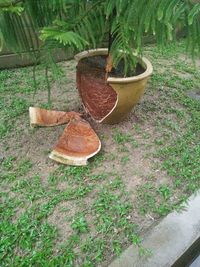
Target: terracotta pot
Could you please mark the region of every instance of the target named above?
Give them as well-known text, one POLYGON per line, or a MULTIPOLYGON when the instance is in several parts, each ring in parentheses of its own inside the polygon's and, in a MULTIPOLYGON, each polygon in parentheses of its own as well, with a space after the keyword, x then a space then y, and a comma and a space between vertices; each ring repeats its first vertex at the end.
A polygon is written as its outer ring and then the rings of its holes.
POLYGON ((138 61, 145 70, 142 74, 136 76, 125 78, 121 78, 109 77, 106 81, 93 76, 79 67, 81 64, 81 59, 94 56, 101 55, 107 55, 109 50, 100 48, 93 50, 85 51, 76 55, 75 58, 78 62, 77 69, 77 87, 85 109, 91 116, 96 121, 110 124, 114 124, 119 122, 123 120, 126 116, 139 101, 143 94, 147 83, 148 79, 152 73, 153 69, 151 63, 145 58, 138 58, 138 61))

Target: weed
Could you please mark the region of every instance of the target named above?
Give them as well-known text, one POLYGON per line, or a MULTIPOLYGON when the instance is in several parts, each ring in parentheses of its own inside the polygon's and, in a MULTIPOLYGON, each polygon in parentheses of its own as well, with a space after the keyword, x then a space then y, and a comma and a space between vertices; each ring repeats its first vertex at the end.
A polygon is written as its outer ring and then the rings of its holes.
POLYGON ((129 156, 124 156, 121 158, 121 162, 124 164, 127 164, 128 163, 130 159, 129 160, 129 156))
POLYGON ((142 129, 140 125, 139 124, 135 124, 134 123, 133 128, 136 132, 138 134, 142 133, 142 129))
POLYGON ((171 195, 171 191, 169 186, 165 185, 161 185, 158 189, 158 191, 164 198, 165 199, 167 200, 171 195))
POLYGON ((164 143, 164 139, 162 138, 158 139, 157 137, 154 141, 155 144, 158 145, 163 145, 164 143))
POLYGON ((16 170, 18 174, 18 175, 23 176, 21 175, 26 175, 31 169, 33 166, 32 162, 28 159, 25 159, 19 162, 16 170))
POLYGON ((114 141, 118 144, 124 144, 128 142, 132 141, 132 135, 130 134, 125 133, 117 131, 113 134, 113 137, 114 141))
POLYGON ((119 189, 123 189, 124 187, 123 181, 122 181, 121 177, 117 176, 113 181, 112 179, 108 185, 108 189, 114 190, 119 189))
POLYGON ((16 158, 12 156, 8 156, 10 157, 5 158, 2 163, 3 168, 8 171, 9 169, 10 171, 13 167, 13 162, 16 158))
POLYGON ((113 252, 117 255, 121 255, 120 254, 122 251, 122 243, 118 240, 113 240, 111 244, 113 252))
POLYGON ((192 66, 189 64, 187 64, 183 61, 179 61, 181 62, 176 62, 174 65, 175 69, 181 71, 186 72, 184 73, 195 74, 197 72, 197 68, 196 67, 192 65, 192 66))
POLYGON ((72 223, 71 225, 72 229, 76 231, 78 233, 84 233, 88 231, 88 225, 86 220, 83 214, 77 214, 74 218, 72 223))

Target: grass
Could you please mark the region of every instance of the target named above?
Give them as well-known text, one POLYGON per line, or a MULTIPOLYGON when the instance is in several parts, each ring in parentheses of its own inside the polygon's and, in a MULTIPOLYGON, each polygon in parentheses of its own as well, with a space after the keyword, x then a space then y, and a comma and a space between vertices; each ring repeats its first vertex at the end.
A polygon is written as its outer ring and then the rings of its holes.
MULTIPOLYGON (((45 81, 42 68, 38 67, 37 71, 39 88, 33 100, 34 91, 30 68, 0 71, 0 147, 1 189, 0 198, 0 230, 1 234, 0 247, 0 266, 78 266, 85 267, 101 265, 107 265, 113 257, 120 254, 124 248, 131 244, 138 246, 141 254, 149 254, 150 250, 143 250, 141 232, 147 231, 146 220, 155 221, 174 210, 181 210, 187 203, 188 197, 200 189, 200 144, 199 140, 200 126, 200 102, 188 98, 187 91, 196 89, 200 81, 200 74, 198 69, 194 67, 192 63, 183 60, 183 44, 179 43, 178 47, 171 45, 161 52, 157 47, 147 47, 146 55, 151 59, 154 66, 154 72, 148 89, 141 104, 136 107, 134 117, 132 113, 129 119, 117 126, 102 126, 98 130, 98 134, 102 136, 103 144, 102 152, 92 159, 87 167, 74 167, 59 165, 47 160, 47 151, 50 151, 52 143, 61 132, 63 128, 36 129, 30 131, 28 120, 28 107, 32 104, 48 108, 45 87, 45 81), (176 61, 170 59, 176 57, 176 61)), ((67 70, 67 74, 60 76, 61 92, 55 87, 52 93, 53 99, 52 104, 61 109, 79 107, 77 100, 78 96, 73 88, 74 63, 69 60, 62 68, 67 70), (68 103, 69 107, 65 105, 64 94, 68 96, 68 103)))
POLYGON ((113 133, 113 138, 116 143, 119 144, 124 144, 133 140, 131 134, 124 133, 117 131, 115 131, 114 135, 113 133))

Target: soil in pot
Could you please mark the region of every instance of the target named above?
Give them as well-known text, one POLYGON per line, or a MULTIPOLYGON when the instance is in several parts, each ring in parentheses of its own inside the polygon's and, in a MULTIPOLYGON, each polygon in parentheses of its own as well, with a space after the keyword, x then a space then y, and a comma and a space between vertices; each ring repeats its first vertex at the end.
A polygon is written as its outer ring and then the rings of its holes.
MULTIPOLYGON (((84 58, 79 61, 77 68, 77 87, 85 108, 95 120, 100 122, 112 111, 115 106, 117 102, 117 94, 109 84, 105 81, 106 74, 105 69, 107 56, 100 55, 102 56, 96 56, 84 58)), ((122 78, 124 77, 123 69, 124 71, 124 62, 122 61, 118 64, 117 68, 113 68, 111 73, 109 73, 109 77, 122 78)), ((146 70, 138 63, 134 72, 129 72, 127 76, 136 76, 143 73, 146 70)))

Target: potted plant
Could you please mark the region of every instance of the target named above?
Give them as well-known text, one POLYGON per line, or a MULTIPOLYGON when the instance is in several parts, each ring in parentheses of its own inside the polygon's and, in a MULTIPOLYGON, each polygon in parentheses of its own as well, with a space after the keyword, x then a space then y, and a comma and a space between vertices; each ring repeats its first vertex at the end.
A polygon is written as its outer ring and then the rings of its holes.
MULTIPOLYGON (((78 62, 77 69, 77 86, 85 108, 95 120, 100 122, 115 123, 121 121, 132 108, 139 100, 144 92, 147 81, 152 72, 152 66, 150 62, 142 56, 144 44, 144 37, 151 35, 155 36, 155 41, 160 45, 164 45, 176 38, 176 25, 183 27, 186 33, 187 41, 187 48, 193 55, 200 52, 200 5, 198 1, 182 0, 90 0, 78 0, 74 1, 68 0, 49 0, 47 5, 46 1, 33 0, 15 1, 10 0, 15 7, 20 5, 30 17, 33 25, 36 32, 40 32, 40 38, 43 42, 40 47, 49 50, 58 45, 72 47, 76 51, 87 50, 80 53, 75 56, 78 62), (98 48, 104 46, 108 46, 102 50, 98 48)), ((4 13, 4 35, 9 43, 5 28, 6 22, 4 13)))
MULTIPOLYGON (((123 77, 124 74, 118 70, 119 66, 113 71, 114 67, 110 72, 106 72, 106 65, 109 64, 106 59, 108 57, 108 49, 103 48, 86 51, 78 54, 75 57, 78 63, 77 68, 77 87, 85 109, 97 122, 102 122, 111 124, 120 122, 132 109, 134 105, 138 103, 144 92, 147 81, 152 73, 153 68, 149 60, 143 57, 137 59, 138 66, 136 72, 127 77, 123 77), (98 67, 99 61, 103 61, 103 66, 98 67), (88 60, 89 56, 93 59, 88 60), (91 67, 89 62, 93 63, 91 67), (120 73, 117 75, 117 71, 120 73)), ((120 63, 124 68, 123 62, 120 63)))
MULTIPOLYGON (((142 57, 143 43, 143 39, 145 35, 150 34, 155 35, 156 41, 162 45, 175 39, 176 26, 181 24, 187 29, 188 45, 194 53, 196 46, 199 50, 198 44, 200 40, 198 33, 200 4, 195 4, 190 1, 178 0, 173 1, 163 0, 159 1, 153 0, 128 0, 124 1, 100 0, 102 1, 79 1, 80 5, 84 2, 85 4, 81 11, 80 16, 81 20, 75 20, 74 25, 74 31, 87 42, 86 47, 90 49, 80 53, 75 56, 78 63, 77 68, 77 87, 85 109, 97 122, 116 123, 122 120, 140 99, 144 92, 147 81, 151 74, 153 69, 151 64, 148 59, 142 57), (102 40, 106 40, 107 48, 100 49, 102 40)), ((68 26, 68 22, 62 21, 63 25, 44 29, 42 33, 46 40, 53 38, 54 40, 57 35, 51 35, 50 31, 56 29, 65 32, 68 26)))

